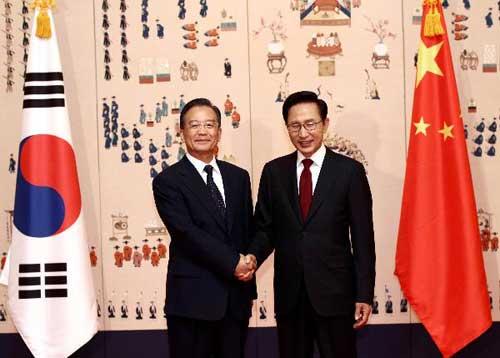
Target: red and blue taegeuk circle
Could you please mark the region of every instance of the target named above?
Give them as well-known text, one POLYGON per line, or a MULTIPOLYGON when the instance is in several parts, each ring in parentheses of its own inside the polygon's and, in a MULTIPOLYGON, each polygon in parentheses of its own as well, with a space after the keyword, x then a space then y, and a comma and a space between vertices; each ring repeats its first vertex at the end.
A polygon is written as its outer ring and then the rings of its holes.
POLYGON ((81 197, 77 173, 75 156, 72 146, 62 138, 52 135, 42 134, 27 137, 20 143, 19 158, 19 166, 16 189, 14 212, 14 224, 19 231, 25 235, 33 237, 49 237, 63 232, 76 222, 81 212, 81 197))

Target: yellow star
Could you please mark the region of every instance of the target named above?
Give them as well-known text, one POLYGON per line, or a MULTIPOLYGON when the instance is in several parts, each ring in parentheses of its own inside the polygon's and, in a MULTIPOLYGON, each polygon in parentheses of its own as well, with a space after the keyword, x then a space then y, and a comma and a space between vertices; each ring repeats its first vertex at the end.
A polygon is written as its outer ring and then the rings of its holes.
POLYGON ((415 135, 417 135, 420 133, 426 136, 427 134, 426 129, 431 125, 427 123, 426 124, 423 117, 421 117, 419 122, 414 122, 414 127, 415 125, 416 129, 415 135))
POLYGON ((446 122, 444 122, 444 127, 440 130, 438 132, 444 135, 444 141, 446 141, 448 137, 449 138, 454 138, 452 131, 454 127, 453 125, 448 126, 446 122))
POLYGON ((443 42, 427 48, 423 41, 420 42, 418 53, 417 74, 416 87, 417 87, 428 71, 436 75, 443 76, 443 74, 441 70, 436 62, 436 58, 443 44, 443 42))

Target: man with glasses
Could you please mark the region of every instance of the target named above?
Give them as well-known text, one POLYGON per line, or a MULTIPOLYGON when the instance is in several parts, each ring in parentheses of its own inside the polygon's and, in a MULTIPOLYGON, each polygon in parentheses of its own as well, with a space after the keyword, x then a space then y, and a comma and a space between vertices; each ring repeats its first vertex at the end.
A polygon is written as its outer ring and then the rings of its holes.
POLYGON ((256 298, 255 281, 252 277, 255 266, 245 261, 244 256, 251 237, 253 209, 249 174, 245 170, 226 162, 217 160, 214 154, 221 136, 221 112, 208 99, 198 98, 189 102, 183 107, 180 117, 180 128, 183 141, 188 152, 180 161, 164 170, 153 180, 153 191, 157 210, 171 236, 170 251, 167 278, 166 303, 170 358, 205 358, 209 357, 226 358, 242 358, 252 304, 252 299, 256 298))
POLYGON ((291 94, 284 103, 282 112, 291 142, 297 150, 290 154, 267 163, 262 172, 255 214, 256 233, 248 251, 253 262, 260 266, 274 250, 274 287, 280 358, 313 358, 313 341, 317 344, 321 358, 348 358, 356 356, 355 329, 365 325, 370 315, 373 298, 375 274, 375 258, 371 192, 362 164, 327 149, 323 144, 323 136, 328 127, 327 104, 312 92, 304 91, 291 94))

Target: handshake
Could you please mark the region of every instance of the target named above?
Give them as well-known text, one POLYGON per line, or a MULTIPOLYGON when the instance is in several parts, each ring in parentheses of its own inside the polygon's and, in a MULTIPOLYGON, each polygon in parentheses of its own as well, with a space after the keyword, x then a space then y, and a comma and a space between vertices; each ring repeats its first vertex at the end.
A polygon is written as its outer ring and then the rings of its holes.
POLYGON ((257 261, 255 256, 251 254, 246 255, 240 254, 240 259, 236 267, 234 272, 234 276, 239 280, 245 282, 249 281, 252 279, 256 269, 257 269, 257 261))

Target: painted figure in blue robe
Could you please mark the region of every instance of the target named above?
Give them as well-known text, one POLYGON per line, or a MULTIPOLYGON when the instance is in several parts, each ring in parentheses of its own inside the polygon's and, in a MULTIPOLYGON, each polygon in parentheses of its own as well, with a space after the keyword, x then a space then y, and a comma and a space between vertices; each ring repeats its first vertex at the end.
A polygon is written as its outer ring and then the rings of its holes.
POLYGON ((111 113, 118 113, 119 106, 115 99, 115 96, 112 97, 111 109, 111 113))
POLYGON ((165 144, 167 148, 170 148, 172 146, 173 138, 169 131, 169 130, 168 126, 166 129, 165 140, 165 144))
POLYGON ((164 145, 162 145, 161 155, 161 159, 163 159, 167 160, 170 156, 168 152, 166 150, 164 145))
POLYGON ((134 156, 134 162, 137 163, 142 163, 143 161, 143 159, 141 155, 139 154, 141 153, 135 153, 134 156))
POLYGON ((473 155, 477 157, 481 157, 482 155, 482 151, 481 147, 478 147, 474 150, 473 155))
POLYGON ((495 147, 493 146, 491 146, 487 152, 487 155, 491 157, 495 156, 496 152, 495 147))
POLYGON ((488 143, 493 145, 496 144, 497 138, 495 134, 492 134, 488 139, 488 143))
POLYGON ((162 108, 160 107, 160 103, 156 103, 155 116, 155 121, 156 123, 160 123, 161 122, 162 112, 162 108))
POLYGON ((492 13, 490 10, 487 15, 485 17, 486 26, 489 28, 491 28, 493 25, 492 13))
POLYGON ((474 143, 479 144, 477 145, 481 145, 482 144, 484 139, 482 134, 480 134, 474 139, 474 143))
POLYGON ((442 3, 442 7, 445 9, 449 7, 449 5, 448 0, 443 0, 442 3))
POLYGON ((463 0, 463 4, 465 9, 469 10, 471 7, 470 0, 463 0))
POLYGON ((142 103, 140 106, 140 112, 139 121, 142 125, 143 124, 146 122, 147 115, 144 109, 144 105, 142 103))
POLYGON ((150 176, 151 178, 155 178, 158 174, 158 173, 153 166, 152 168, 151 166, 150 171, 150 176))
POLYGON ((180 161, 184 156, 186 152, 184 148, 180 144, 178 151, 177 160, 180 161))
POLYGON ((481 118, 481 122, 480 124, 476 126, 476 130, 479 132, 483 132, 485 128, 486 127, 484 122, 484 118, 481 118))
POLYGON ((180 160, 185 157, 183 156, 186 155, 186 151, 182 146, 181 144, 179 147, 179 151, 177 153, 177 160, 180 160))
POLYGON ((150 155, 149 158, 149 165, 152 166, 156 165, 157 163, 157 159, 152 155, 150 155))
POLYGON ((161 167, 163 171, 164 170, 168 168, 169 166, 167 162, 166 161, 162 161, 161 163, 161 167))
POLYGON ((127 154, 128 153, 122 152, 121 157, 121 161, 122 163, 126 163, 129 162, 130 159, 129 158, 127 154))
POLYGON ((186 14, 185 1, 186 0, 179 0, 178 3, 179 9, 178 18, 182 20, 185 19, 186 14))
POLYGON ((120 132, 122 139, 125 138, 129 137, 130 133, 129 132, 125 127, 123 123, 120 125, 122 126, 120 132))
POLYGON ((128 150, 130 146, 129 145, 127 141, 126 140, 122 140, 121 143, 121 147, 122 151, 128 150))
POLYGON ((162 116, 167 117, 168 117, 168 104, 164 95, 162 98, 161 106, 162 108, 162 116))
POLYGON ((113 301, 108 301, 107 312, 108 310, 108 318, 115 318, 115 313, 116 311, 114 306, 112 302, 113 301))
POLYGON ((148 6, 148 0, 142 0, 141 5, 144 9, 144 7, 147 8, 148 6))
POLYGON ((185 99, 184 101, 184 96, 182 93, 180 96, 179 106, 179 110, 181 113, 183 109, 186 104, 185 99))
POLYGON ((120 308, 121 312, 121 318, 128 318, 128 308, 126 304, 125 305, 125 301, 122 301, 121 310, 120 308))
POLYGON ((164 26, 160 23, 159 22, 158 18, 156 21, 157 36, 159 39, 163 39, 164 35, 164 26))
POLYGON ((149 153, 156 153, 158 149, 157 148, 154 144, 152 139, 150 139, 149 149, 149 153))
POLYGON ((142 149, 142 145, 136 140, 135 139, 133 146, 135 151, 140 151, 142 149))
POLYGON ((135 124, 134 123, 134 127, 132 131, 132 135, 134 139, 140 138, 141 136, 141 134, 138 129, 137 129, 135 124))
POLYGON ((112 135, 112 146, 115 147, 118 145, 118 140, 119 138, 117 132, 114 132, 113 130, 112 135))
POLYGON ((13 154, 10 154, 9 163, 8 169, 9 173, 14 173, 16 169, 16 162, 13 157, 13 154))
POLYGON ((108 134, 105 138, 105 145, 104 143, 105 149, 109 149, 111 146, 112 140, 110 136, 108 134))
POLYGON ((150 316, 148 317, 151 319, 156 319, 157 310, 155 305, 153 300, 152 302, 151 300, 151 303, 149 309, 150 316))
POLYGON ((493 121, 488 127, 489 131, 494 132, 498 131, 497 130, 497 121, 496 123, 497 118, 495 116, 493 120, 493 121))
POLYGON ((144 39, 148 39, 149 37, 149 33, 150 29, 148 25, 145 23, 143 23, 142 36, 144 39))
POLYGON ((118 123, 117 119, 113 118, 111 122, 111 130, 112 132, 116 132, 118 129, 118 123))
POLYGON ((141 17, 141 22, 143 23, 147 23, 148 21, 149 12, 148 12, 147 8, 142 7, 144 8, 142 8, 141 17))
POLYGON ((205 17, 207 16, 208 7, 207 4, 207 0, 200 0, 201 9, 200 10, 200 16, 205 17))
POLYGON ((408 312, 408 300, 406 298, 402 298, 400 301, 400 311, 401 313, 405 313, 408 312))
POLYGON ((389 297, 385 304, 385 312, 389 314, 392 314, 393 312, 393 303, 390 297, 389 295, 389 297))
POLYGON ((106 99, 107 98, 103 98, 102 111, 102 117, 106 117, 109 116, 110 107, 108 103, 106 101, 105 103, 106 99))
POLYGON ((374 296, 372 307, 372 313, 375 314, 379 314, 379 303, 376 296, 374 296))

